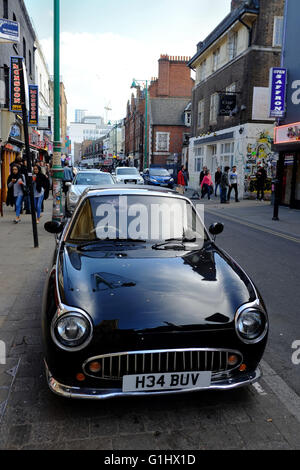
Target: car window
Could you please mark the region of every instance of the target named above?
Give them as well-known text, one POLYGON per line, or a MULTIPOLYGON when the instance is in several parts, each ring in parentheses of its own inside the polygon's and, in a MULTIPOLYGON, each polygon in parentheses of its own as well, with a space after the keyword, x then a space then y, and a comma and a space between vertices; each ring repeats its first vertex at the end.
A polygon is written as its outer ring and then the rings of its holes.
POLYGON ((89 241, 105 239, 144 239, 148 241, 162 241, 173 238, 181 238, 189 232, 193 232, 199 244, 208 239, 203 224, 189 200, 173 197, 134 195, 126 196, 112 195, 110 196, 91 196, 84 201, 71 230, 69 237, 69 241, 89 241))
POLYGON ((116 174, 119 175, 137 175, 138 173, 136 168, 119 168, 116 170, 116 174))
POLYGON ((153 176, 170 176, 169 172, 165 169, 157 168, 159 169, 154 169, 150 170, 150 175, 153 176))
POLYGON ((90 173, 81 173, 83 174, 78 174, 75 180, 74 184, 77 185, 82 185, 87 186, 96 185, 113 184, 113 182, 112 177, 108 174, 102 175, 104 174, 90 173))

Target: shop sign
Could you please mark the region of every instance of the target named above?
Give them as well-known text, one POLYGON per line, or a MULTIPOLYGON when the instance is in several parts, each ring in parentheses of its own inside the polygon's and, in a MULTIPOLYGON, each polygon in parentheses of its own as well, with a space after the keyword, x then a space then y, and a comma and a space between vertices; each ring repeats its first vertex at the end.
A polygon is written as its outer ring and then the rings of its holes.
POLYGON ((37 126, 39 122, 38 111, 38 86, 34 85, 29 85, 29 125, 33 126, 37 126))
POLYGON ((300 122, 298 122, 298 123, 281 126, 275 128, 275 135, 274 142, 275 144, 294 143, 299 143, 300 141, 300 122))
POLYGON ((20 42, 20 27, 18 22, 9 20, 7 19, 0 19, 0 43, 15 43, 20 42))
POLYGON ((51 116, 39 116, 39 120, 38 129, 40 130, 51 131, 51 116))
POLYGON ((220 94, 219 97, 219 116, 232 116, 234 110, 236 109, 237 105, 237 96, 233 94, 220 94))
POLYGON ((10 81, 10 111, 15 112, 22 113, 21 90, 20 71, 22 64, 23 58, 19 57, 11 57, 10 81))
POLYGON ((281 118, 285 117, 286 109, 286 96, 287 74, 287 69, 283 68, 271 68, 270 71, 270 117, 281 118))

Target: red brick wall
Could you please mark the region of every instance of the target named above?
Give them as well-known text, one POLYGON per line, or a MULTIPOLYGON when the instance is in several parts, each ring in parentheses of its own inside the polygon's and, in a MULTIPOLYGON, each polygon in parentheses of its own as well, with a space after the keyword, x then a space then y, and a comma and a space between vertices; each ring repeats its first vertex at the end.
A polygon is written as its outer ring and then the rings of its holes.
POLYGON ((152 82, 149 89, 151 98, 160 97, 190 97, 192 93, 192 89, 194 85, 194 81, 191 77, 191 71, 187 66, 189 57, 176 57, 162 56, 159 60, 159 74, 158 79, 152 82))
POLYGON ((156 132, 170 132, 170 143, 169 150, 170 154, 176 153, 181 158, 184 136, 184 134, 188 134, 191 129, 184 126, 153 126, 152 143, 152 152, 151 163, 156 164, 165 164, 167 159, 169 158, 169 155, 163 155, 165 154, 157 155, 153 155, 156 151, 156 132))

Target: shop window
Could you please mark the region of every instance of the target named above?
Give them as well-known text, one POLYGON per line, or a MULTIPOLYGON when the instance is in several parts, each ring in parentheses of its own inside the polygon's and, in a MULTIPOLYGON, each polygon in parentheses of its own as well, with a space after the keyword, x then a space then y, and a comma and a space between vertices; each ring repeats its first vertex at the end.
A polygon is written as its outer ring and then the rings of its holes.
POLYGON ((3 0, 3 17, 4 19, 8 19, 8 0, 3 0))

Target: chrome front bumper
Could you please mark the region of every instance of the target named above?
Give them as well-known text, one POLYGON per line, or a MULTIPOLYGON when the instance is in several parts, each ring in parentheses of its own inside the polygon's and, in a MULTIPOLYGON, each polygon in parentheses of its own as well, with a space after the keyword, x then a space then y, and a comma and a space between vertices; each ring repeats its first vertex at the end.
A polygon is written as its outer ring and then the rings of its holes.
POLYGON ((204 388, 197 388, 180 390, 144 392, 124 392, 120 389, 109 389, 89 388, 69 386, 59 383, 52 375, 45 361, 47 379, 50 390, 57 395, 67 398, 78 399, 100 400, 121 397, 145 396, 179 394, 197 392, 207 390, 230 390, 250 385, 258 381, 262 375, 260 367, 258 367, 254 372, 246 373, 242 376, 215 381, 208 387, 204 388))

